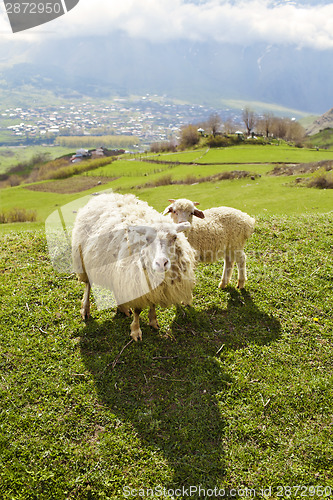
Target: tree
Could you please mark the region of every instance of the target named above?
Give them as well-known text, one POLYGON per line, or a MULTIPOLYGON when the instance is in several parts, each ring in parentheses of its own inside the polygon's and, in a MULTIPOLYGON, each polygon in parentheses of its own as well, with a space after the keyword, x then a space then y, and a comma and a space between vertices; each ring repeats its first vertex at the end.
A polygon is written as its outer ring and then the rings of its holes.
POLYGON ((255 113, 248 107, 247 107, 243 110, 242 115, 242 119, 246 127, 248 135, 250 135, 256 123, 257 119, 255 113))
POLYGON ((284 118, 274 117, 273 121, 272 122, 272 132, 275 137, 284 140, 286 139, 289 124, 289 120, 288 118, 284 118))
POLYGON ((206 123, 206 127, 211 134, 212 134, 214 138, 220 130, 222 125, 222 120, 220 116, 216 113, 212 113, 214 114, 211 114, 206 123))
POLYGON ((272 132, 272 128, 274 117, 272 113, 265 113, 262 117, 262 118, 257 121, 257 128, 259 132, 263 134, 267 139, 269 136, 272 132))
POLYGON ((305 136, 306 132, 303 126, 298 122, 294 119, 289 120, 289 125, 287 133, 287 140, 294 141, 299 144, 302 142, 305 136))
POLYGON ((186 126, 183 126, 181 130, 180 141, 180 146, 183 150, 184 149, 195 146, 198 142, 199 142, 200 138, 197 125, 190 124, 186 126))
POLYGON ((233 118, 231 117, 229 117, 224 123, 224 132, 227 134, 231 134, 235 132, 237 128, 236 124, 235 123, 233 118))

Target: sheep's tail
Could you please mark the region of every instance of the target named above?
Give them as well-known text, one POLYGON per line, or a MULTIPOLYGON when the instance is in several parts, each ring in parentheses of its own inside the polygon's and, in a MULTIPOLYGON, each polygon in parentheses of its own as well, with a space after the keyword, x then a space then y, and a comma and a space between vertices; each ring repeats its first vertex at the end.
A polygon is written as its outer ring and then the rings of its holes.
POLYGON ((256 220, 254 219, 256 218, 249 217, 248 224, 246 224, 246 229, 245 233, 247 239, 248 238, 254 233, 256 220))

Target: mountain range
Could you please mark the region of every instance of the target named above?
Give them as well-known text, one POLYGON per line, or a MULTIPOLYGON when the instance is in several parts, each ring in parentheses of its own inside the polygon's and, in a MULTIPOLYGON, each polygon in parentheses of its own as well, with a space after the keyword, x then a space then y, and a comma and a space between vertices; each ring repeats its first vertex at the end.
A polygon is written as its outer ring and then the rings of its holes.
MULTIPOLYGON (((39 89, 48 89, 59 95, 75 92, 98 98, 109 96, 154 93, 197 104, 206 104, 218 107, 240 107, 249 102, 255 111, 274 110, 278 114, 288 114, 297 118, 309 114, 319 115, 332 107, 332 78, 331 51, 316 51, 308 48, 298 49, 280 45, 252 44, 248 46, 220 43, 214 41, 196 42, 181 40, 158 43, 143 39, 133 38, 119 31, 108 36, 87 36, 50 40, 36 44, 8 44, 8 58, 0 60, 0 87, 11 90, 26 84, 34 86, 39 89)), ((7 49, 3 46, 3 54, 7 49)))

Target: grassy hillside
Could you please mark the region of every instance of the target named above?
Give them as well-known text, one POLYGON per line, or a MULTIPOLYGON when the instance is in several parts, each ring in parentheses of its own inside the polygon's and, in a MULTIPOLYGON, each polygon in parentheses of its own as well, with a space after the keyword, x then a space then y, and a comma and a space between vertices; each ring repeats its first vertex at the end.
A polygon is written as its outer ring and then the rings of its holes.
MULTIPOLYGON (((54 174, 58 181, 51 180, 13 187, 1 190, 0 211, 4 212, 14 209, 36 210, 37 223, 31 227, 42 226, 46 219, 57 207, 68 203, 87 194, 108 189, 112 189, 121 192, 132 192, 147 201, 160 211, 164 210, 169 198, 186 197, 200 201, 202 209, 220 205, 229 205, 246 211, 256 216, 262 214, 274 214, 285 215, 303 212, 312 213, 324 213, 333 209, 333 190, 309 189, 301 183, 296 185, 295 179, 308 177, 310 173, 300 173, 295 171, 294 175, 269 175, 277 164, 291 164, 332 160, 332 150, 322 150, 300 149, 281 144, 280 146, 273 145, 257 146, 246 145, 221 149, 189 151, 175 154, 145 155, 123 157, 87 172, 84 164, 76 169, 84 173, 73 176, 73 167, 68 164, 68 173, 63 165, 61 171, 54 174), (63 177, 72 177, 59 179, 59 173, 63 177)), ((1 225, 0 230, 5 231, 11 230, 11 225, 1 225)))
POLYGON ((0 174, 4 173, 13 167, 14 167, 20 163, 29 162, 34 156, 44 154, 48 155, 52 159, 56 158, 63 155, 68 154, 74 150, 68 148, 57 146, 48 147, 42 146, 34 146, 24 147, 26 146, 19 147, 16 146, 12 147, 0 147, 0 174))
MULTIPOLYGON (((142 316, 143 343, 128 343, 130 319, 121 317, 112 310, 97 311, 93 303, 91 322, 84 324, 80 321, 79 310, 83 289, 72 274, 59 274, 51 267, 43 231, 12 232, 2 236, 0 258, 2 311, 0 345, 1 394, 0 423, 0 495, 2 499, 68 500, 141 498, 143 490, 165 488, 167 499, 175 498, 171 490, 200 486, 207 492, 215 488, 228 491, 235 487, 239 499, 243 498, 245 488, 255 491, 257 497, 280 498, 303 498, 305 493, 313 498, 330 498, 333 491, 331 421, 333 395, 332 364, 332 229, 333 214, 258 217, 256 232, 247 244, 249 278, 246 290, 241 293, 232 286, 223 292, 217 288, 222 264, 198 266, 193 308, 158 310, 160 332, 148 328, 146 311, 142 316)), ((193 489, 192 498, 200 498, 193 489)), ((189 498, 181 493, 177 498, 189 498)))
POLYGON ((332 300, 332 250, 333 190, 311 189, 294 180, 311 174, 269 175, 276 164, 330 160, 333 151, 311 151, 279 146, 248 147, 223 150, 186 152, 178 155, 149 158, 123 158, 81 175, 2 189, 0 210, 20 208, 36 210, 38 223, 0 225, 0 280, 1 314, 0 356, 0 499, 6 500, 121 500, 147 497, 180 498, 268 498, 331 498, 333 494, 332 431, 332 300), (63 274, 52 268, 45 237, 44 220, 53 212, 74 200, 106 188, 134 193, 162 211, 170 198, 187 197, 200 202, 202 208, 223 204, 241 208, 256 217, 256 231, 246 244, 248 280, 245 292, 235 289, 236 275, 226 290, 217 289, 223 263, 197 266, 193 306, 157 310, 161 330, 151 331, 146 310, 142 314, 143 343, 129 343, 130 319, 123 317, 114 309, 98 310, 92 298, 92 318, 85 325, 78 314, 84 289, 69 269, 63 274), (249 171, 249 177, 223 180, 201 179, 232 172, 249 171), (192 485, 191 497, 186 495, 192 485))
POLYGON ((306 141, 309 144, 320 147, 321 148, 332 148, 333 146, 333 129, 331 128, 327 128, 318 133, 308 137, 306 141))

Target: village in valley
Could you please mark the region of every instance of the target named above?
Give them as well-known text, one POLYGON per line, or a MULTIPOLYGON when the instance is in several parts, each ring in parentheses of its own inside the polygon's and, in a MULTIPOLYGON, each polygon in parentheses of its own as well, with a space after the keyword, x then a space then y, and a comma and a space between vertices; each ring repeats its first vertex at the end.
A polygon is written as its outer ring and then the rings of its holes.
MULTIPOLYGON (((112 100, 100 102, 89 100, 71 101, 58 105, 52 105, 40 107, 9 107, 0 109, 0 136, 10 138, 10 144, 54 144, 59 136, 69 136, 127 135, 137 138, 141 148, 153 142, 169 140, 175 137, 181 127, 193 121, 205 120, 215 109, 208 106, 176 103, 166 98, 148 94, 144 96, 133 98, 116 98, 112 100)), ((231 110, 219 110, 219 114, 231 113, 231 110)))

